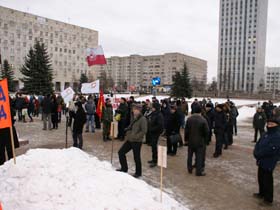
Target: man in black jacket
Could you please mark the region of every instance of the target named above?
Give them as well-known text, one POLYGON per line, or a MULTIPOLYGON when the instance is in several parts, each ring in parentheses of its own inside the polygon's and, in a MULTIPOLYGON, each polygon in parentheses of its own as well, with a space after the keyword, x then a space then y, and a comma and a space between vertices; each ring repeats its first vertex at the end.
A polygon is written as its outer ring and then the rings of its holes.
POLYGON ((255 133, 253 142, 255 142, 256 144, 258 137, 258 133, 259 131, 260 135, 261 138, 264 132, 264 129, 266 122, 267 119, 265 114, 262 108, 260 107, 258 107, 256 113, 254 114, 253 121, 253 128, 255 129, 255 133))
POLYGON ((150 167, 155 167, 157 164, 157 152, 158 140, 160 135, 163 131, 163 116, 161 112, 160 111, 160 105, 158 102, 154 102, 152 106, 152 113, 148 120, 148 133, 150 137, 151 141, 152 153, 152 160, 147 162, 150 164, 150 167))
POLYGON ((222 148, 224 140, 225 129, 226 123, 226 116, 224 112, 223 111, 223 106, 222 104, 218 104, 215 109, 214 121, 215 125, 214 131, 216 138, 216 144, 215 153, 213 154, 214 158, 215 158, 219 157, 222 153, 222 148))
POLYGON ((48 122, 48 129, 51 130, 51 110, 52 106, 51 97, 49 93, 47 96, 45 96, 42 102, 41 107, 42 105, 43 119, 43 130, 46 130, 47 128, 47 120, 48 122))
POLYGON ((189 117, 186 123, 185 130, 185 142, 188 142, 188 162, 187 164, 189 173, 192 173, 192 158, 194 153, 195 153, 196 161, 195 166, 196 164, 196 175, 199 176, 204 176, 206 175, 204 171, 205 163, 206 147, 208 139, 209 131, 208 123, 207 122, 205 118, 201 116, 201 108, 196 106, 191 117, 189 117))

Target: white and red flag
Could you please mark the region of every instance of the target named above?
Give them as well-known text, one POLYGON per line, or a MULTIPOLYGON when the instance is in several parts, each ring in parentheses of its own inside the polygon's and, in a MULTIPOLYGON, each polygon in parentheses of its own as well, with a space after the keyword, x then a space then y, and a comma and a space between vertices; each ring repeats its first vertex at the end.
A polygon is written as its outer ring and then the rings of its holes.
POLYGON ((86 52, 87 54, 87 58, 88 66, 97 65, 101 65, 106 64, 106 61, 103 50, 101 46, 96 47, 98 48, 87 48, 86 52))

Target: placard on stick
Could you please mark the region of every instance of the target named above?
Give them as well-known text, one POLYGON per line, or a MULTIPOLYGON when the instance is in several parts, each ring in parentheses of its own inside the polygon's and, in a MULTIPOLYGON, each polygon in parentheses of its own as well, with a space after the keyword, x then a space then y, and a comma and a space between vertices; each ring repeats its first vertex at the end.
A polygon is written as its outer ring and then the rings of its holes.
POLYGON ((0 80, 0 129, 3 128, 10 128, 10 137, 11 141, 12 151, 14 162, 15 165, 16 163, 15 152, 14 139, 13 137, 12 122, 10 108, 10 101, 8 91, 8 83, 7 79, 2 79, 4 80, 0 80))
POLYGON ((158 166, 162 167, 167 168, 167 148, 166 146, 162 146, 158 145, 158 166))

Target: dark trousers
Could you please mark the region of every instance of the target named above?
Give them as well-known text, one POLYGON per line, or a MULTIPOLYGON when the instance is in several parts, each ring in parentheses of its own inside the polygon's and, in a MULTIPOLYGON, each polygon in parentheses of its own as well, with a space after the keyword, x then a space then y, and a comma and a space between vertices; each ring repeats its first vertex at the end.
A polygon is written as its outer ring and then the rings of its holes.
POLYGON ((28 114, 28 118, 29 116, 31 123, 33 121, 32 114, 33 116, 33 111, 29 110, 27 112, 28 114))
POLYGON ((172 144, 170 139, 168 135, 167 138, 167 153, 170 154, 176 154, 177 152, 178 143, 172 144))
POLYGON ((215 134, 216 138, 216 143, 215 154, 219 154, 218 155, 222 154, 222 148, 224 140, 224 133, 220 132, 218 132, 215 134))
POLYGON ((58 127, 58 113, 56 112, 57 113, 52 113, 51 116, 51 120, 53 125, 53 129, 57 129, 58 127))
POLYGON ((2 138, 4 139, 0 139, 0 165, 3 165, 4 164, 6 160, 5 151, 7 151, 8 160, 12 159, 13 158, 12 147, 10 141, 9 143, 10 139, 8 138, 2 138))
POLYGON ((80 134, 73 132, 72 137, 73 135, 73 147, 77 147, 81 149, 82 149, 83 145, 83 138, 82 133, 80 134))
POLYGON ((157 157, 158 153, 157 155, 158 151, 157 150, 158 145, 158 142, 160 134, 158 135, 151 135, 150 138, 151 136, 151 141, 152 155, 152 159, 154 163, 157 163, 158 155, 157 157))
POLYGON ((233 143, 233 133, 231 131, 227 131, 226 133, 227 137, 227 143, 228 145, 232 145, 233 143))
POLYGON ((98 115, 95 113, 94 116, 95 123, 95 127, 96 129, 100 129, 101 127, 100 119, 98 115))
POLYGON ((118 153, 122 171, 126 172, 128 171, 128 167, 127 163, 126 154, 127 153, 131 150, 133 150, 133 154, 136 167, 136 171, 135 174, 141 176, 142 174, 141 156, 141 150, 142 142, 132 142, 126 141, 122 146, 119 151, 118 153))
POLYGON ((18 109, 18 121, 22 121, 22 109, 18 109))
POLYGON ((209 129, 208 140, 207 145, 209 145, 211 141, 212 137, 212 129, 209 129))
POLYGON ((124 133, 125 127, 125 123, 126 125, 125 119, 121 119, 118 123, 118 138, 119 138, 123 139, 125 135, 125 131, 124 133))
POLYGON ((202 174, 200 173, 204 172, 205 164, 206 146, 199 147, 197 148, 193 148, 189 146, 188 149, 188 156, 187 165, 188 169, 192 170, 192 162, 193 154, 195 154, 195 158, 196 174, 202 174))
POLYGON ((109 138, 110 132, 111 122, 109 121, 103 121, 103 137, 107 138, 108 136, 109 138))
POLYGON ((264 128, 255 128, 254 141, 255 142, 257 142, 258 138, 258 133, 259 131, 260 137, 262 136, 264 132, 264 128))
POLYGON ((259 193, 260 195, 264 196, 264 200, 269 202, 273 202, 273 171, 269 171, 265 170, 260 167, 258 169, 258 175, 259 193))

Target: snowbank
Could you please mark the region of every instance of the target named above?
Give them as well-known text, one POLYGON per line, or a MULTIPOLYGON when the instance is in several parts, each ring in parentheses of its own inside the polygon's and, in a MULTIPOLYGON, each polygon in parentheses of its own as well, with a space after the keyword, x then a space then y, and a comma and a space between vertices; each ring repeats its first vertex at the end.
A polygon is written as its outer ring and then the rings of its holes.
POLYGON ((237 118, 238 122, 243 122, 248 120, 252 120, 250 121, 252 122, 253 117, 256 112, 256 107, 252 107, 244 106, 238 109, 239 115, 237 118))
POLYGON ((127 174, 115 171, 109 163, 100 161, 98 159, 87 154, 78 149, 70 148, 71 149, 56 150, 38 149, 30 150, 24 155, 17 157, 17 166, 11 161, 0 167, 0 199, 4 209, 11 210, 91 210, 170 210, 188 210, 176 201, 164 193, 163 205, 159 201, 160 193, 158 189, 150 186, 143 181, 134 178, 127 174))

